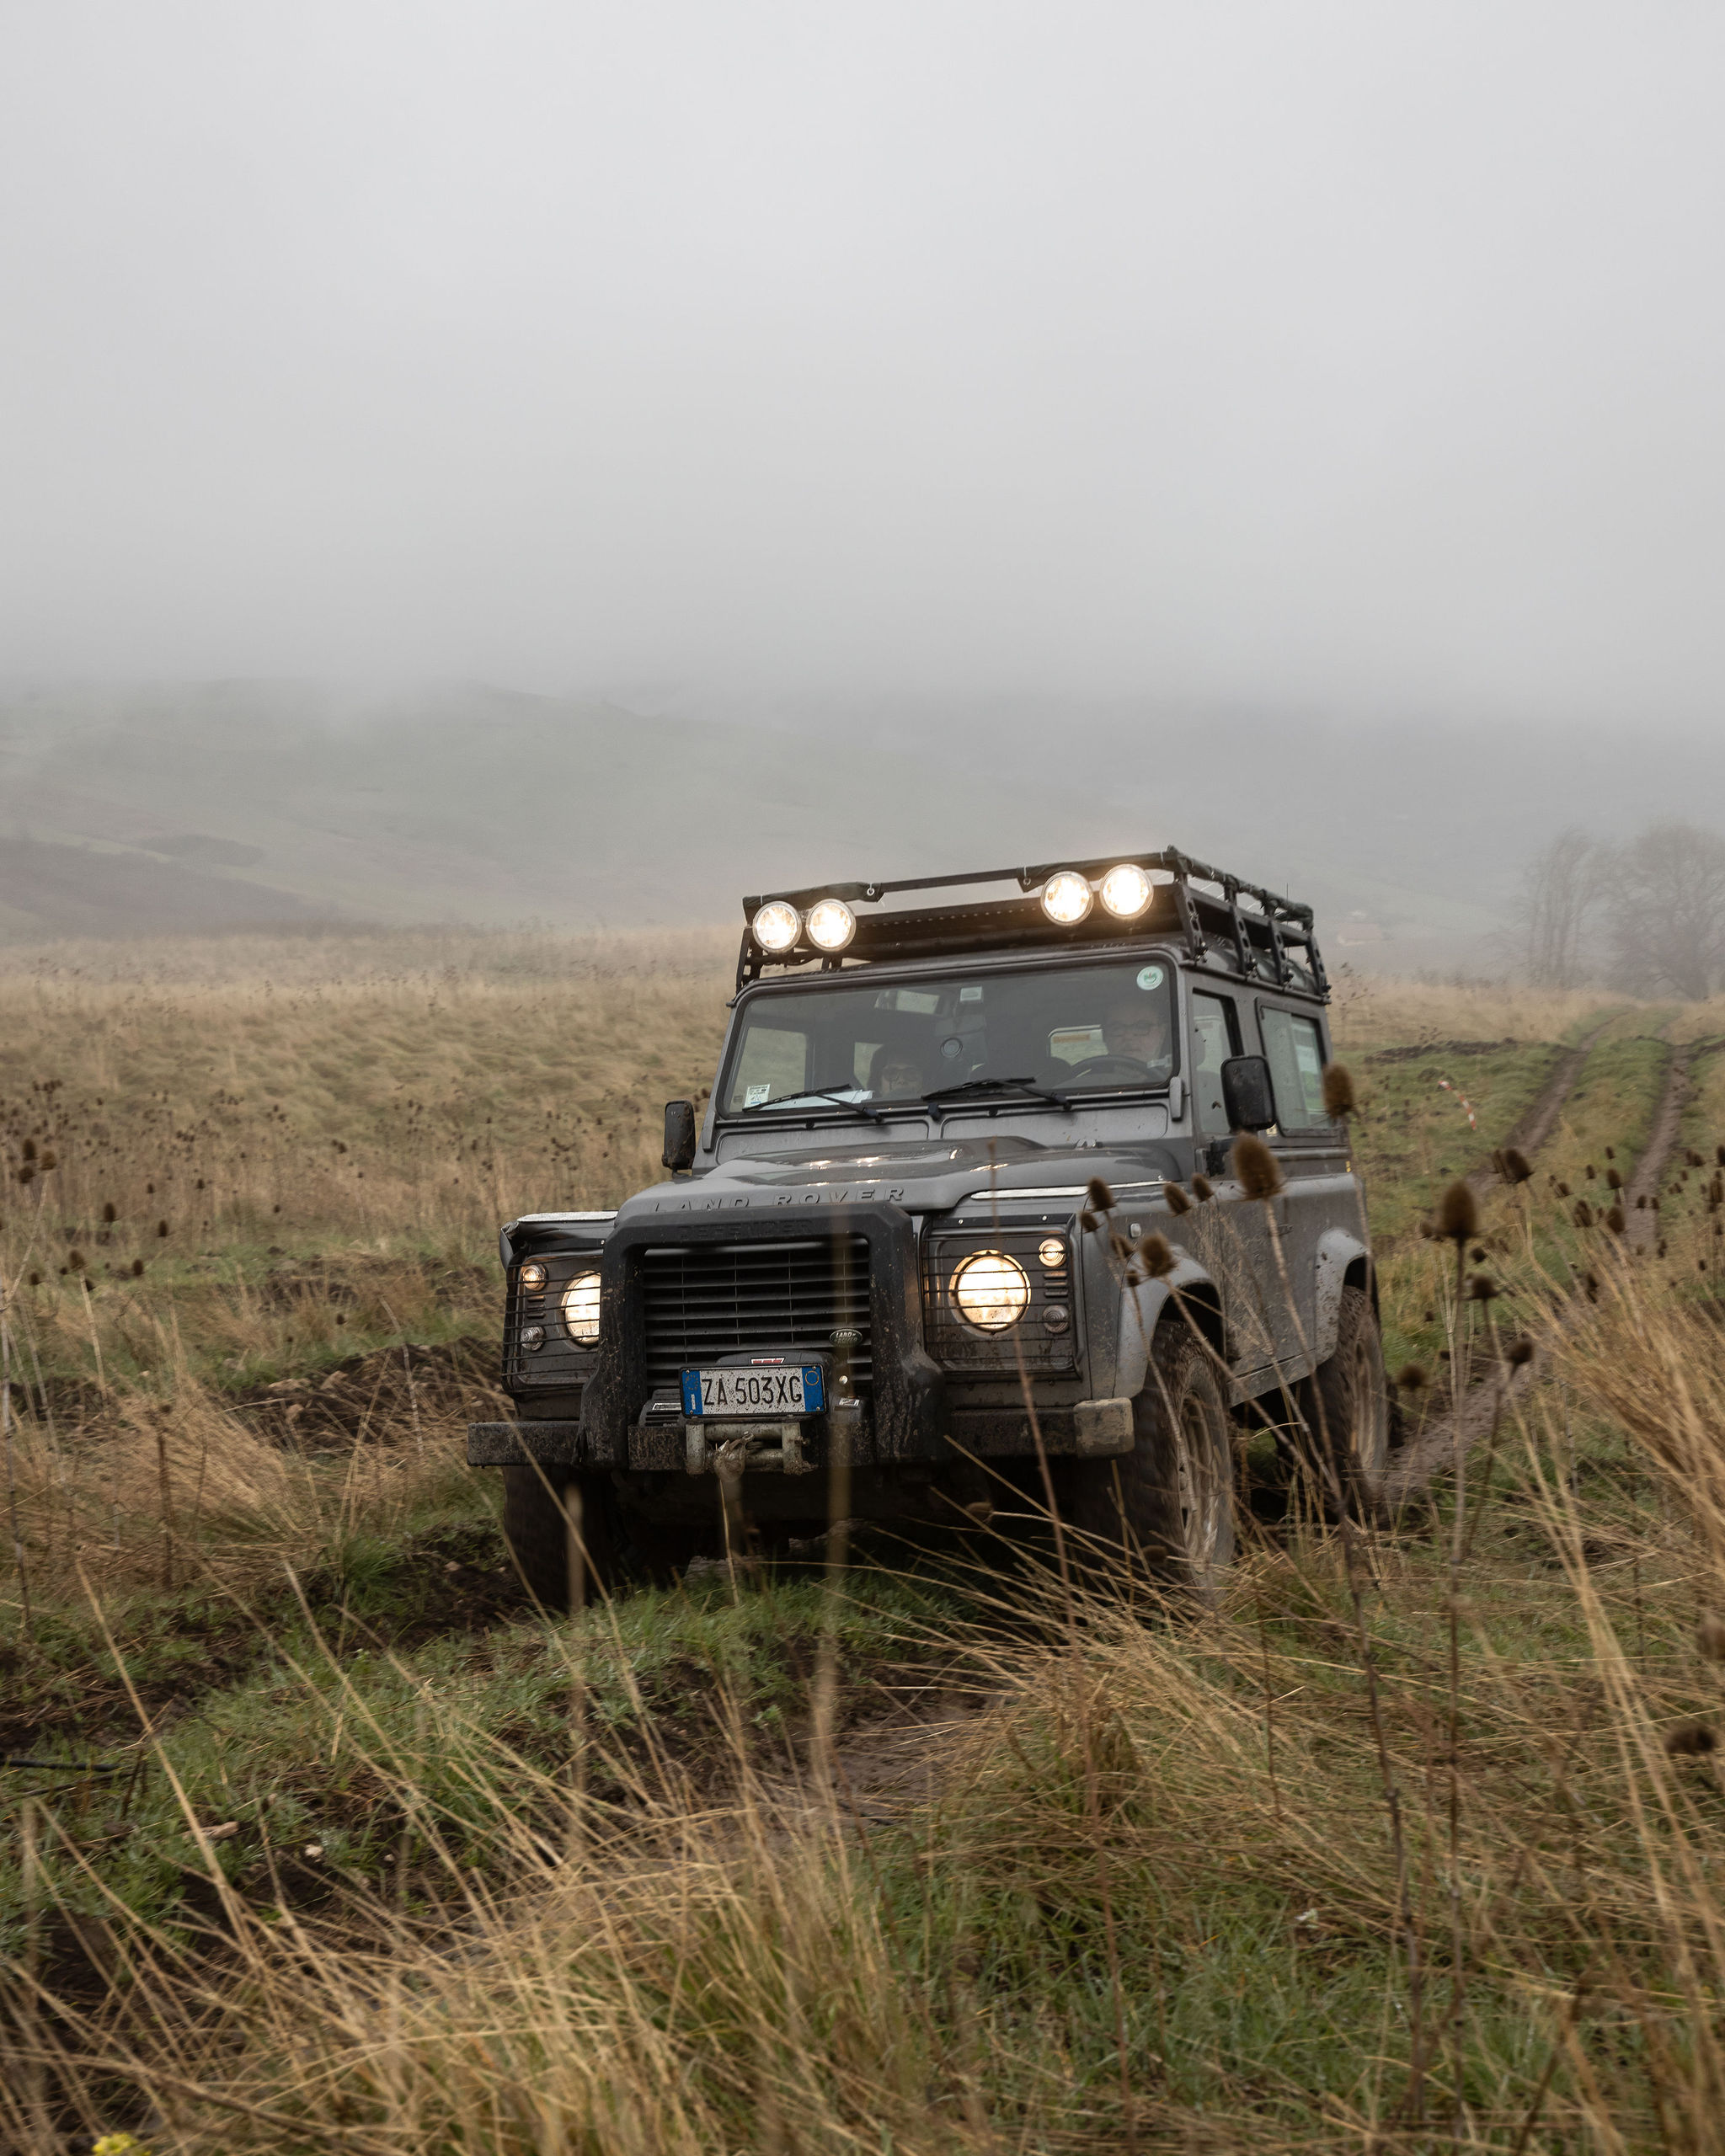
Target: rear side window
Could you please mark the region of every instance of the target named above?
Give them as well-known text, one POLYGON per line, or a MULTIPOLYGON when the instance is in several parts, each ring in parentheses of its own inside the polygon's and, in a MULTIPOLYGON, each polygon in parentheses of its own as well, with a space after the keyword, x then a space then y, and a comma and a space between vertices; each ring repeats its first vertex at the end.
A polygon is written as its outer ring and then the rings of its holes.
POLYGON ((1191 1081, 1199 1127, 1207 1131, 1226 1134, 1229 1126, 1222 1100, 1221 1068, 1224 1062, 1239 1052, 1235 1009, 1231 999, 1196 993, 1192 998, 1193 1056, 1191 1081))
POLYGON ((1260 1006, 1259 1015, 1264 1047, 1272 1076, 1279 1129, 1287 1134, 1329 1128, 1322 1102, 1322 1042, 1316 1022, 1283 1010, 1260 1006))

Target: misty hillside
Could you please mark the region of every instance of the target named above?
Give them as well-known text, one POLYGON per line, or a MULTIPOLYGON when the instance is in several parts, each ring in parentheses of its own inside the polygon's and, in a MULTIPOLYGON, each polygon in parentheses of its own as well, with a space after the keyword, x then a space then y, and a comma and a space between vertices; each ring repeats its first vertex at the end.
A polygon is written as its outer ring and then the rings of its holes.
MULTIPOLYGON (((592 923, 734 919, 743 892, 821 878, 915 874, 1154 844, 1178 843, 1313 902, 1332 954, 1391 968, 1481 962, 1520 862, 1562 821, 1608 824, 1696 801, 1694 760, 1552 751, 1538 739, 1395 728, 1365 732, 1276 719, 1033 710, 804 714, 772 723, 638 713, 614 705, 451 686, 360 697, 310 684, 230 682, 146 688, 24 687, 0 696, 0 937, 8 941, 338 921, 592 923)), ((1719 792, 1710 750, 1699 792, 1719 792)))

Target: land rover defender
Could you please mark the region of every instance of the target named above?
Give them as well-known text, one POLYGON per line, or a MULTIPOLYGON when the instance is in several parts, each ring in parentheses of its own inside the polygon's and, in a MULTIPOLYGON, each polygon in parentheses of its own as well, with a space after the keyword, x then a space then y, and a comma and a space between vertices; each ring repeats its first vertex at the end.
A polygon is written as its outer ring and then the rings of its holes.
POLYGON ((1309 909, 1172 850, 969 875, 825 887, 749 898, 727 1036, 704 1116, 686 1101, 665 1107, 665 1180, 611 1211, 530 1214, 504 1227, 504 1379, 515 1419, 469 1428, 469 1460, 504 1470, 505 1532, 529 1584, 550 1605, 568 1593, 569 1534, 595 1572, 670 1566, 741 1530, 768 1545, 846 1519, 978 1520, 1012 1486, 1178 1582, 1208 1588, 1231 1555, 1236 1448, 1252 1423, 1303 1431, 1325 1452, 1331 1492, 1369 1486, 1385 1466, 1389 1419, 1365 1211, 1342 1128, 1325 1111, 1327 985, 1309 909))

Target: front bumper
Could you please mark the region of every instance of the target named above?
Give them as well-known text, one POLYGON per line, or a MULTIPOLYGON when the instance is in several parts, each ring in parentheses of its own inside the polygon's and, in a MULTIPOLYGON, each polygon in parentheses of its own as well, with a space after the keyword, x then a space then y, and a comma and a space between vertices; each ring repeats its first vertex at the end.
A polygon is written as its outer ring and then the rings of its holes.
MULTIPOLYGON (((473 1466, 537 1464, 708 1474, 725 1446, 746 1470, 797 1475, 823 1468, 841 1447, 855 1467, 890 1465, 903 1455, 877 1449, 866 1409, 847 1415, 820 1416, 767 1424, 676 1420, 638 1426, 629 1433, 625 1459, 616 1459, 610 1446, 595 1445, 583 1423, 565 1421, 473 1423, 468 1426, 467 1460, 473 1466)), ((1049 1457, 1106 1458, 1129 1453, 1134 1442, 1133 1402, 1111 1398, 1039 1408, 1033 1423, 1024 1408, 955 1409, 937 1459, 968 1454, 985 1458, 1033 1457, 1040 1447, 1049 1457)))

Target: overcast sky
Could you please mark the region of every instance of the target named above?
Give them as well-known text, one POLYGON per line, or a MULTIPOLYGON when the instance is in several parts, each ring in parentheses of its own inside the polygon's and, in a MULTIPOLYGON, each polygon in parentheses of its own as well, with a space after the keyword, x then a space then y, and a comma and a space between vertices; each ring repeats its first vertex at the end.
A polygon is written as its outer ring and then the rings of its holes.
POLYGON ((701 692, 1146 695, 1483 714, 1713 720, 1725 691, 1725 10, 1715 5, 1074 4, 613 4, 565 0, 3 0, 0 61, 0 672, 467 675, 559 690, 649 680, 701 692))

